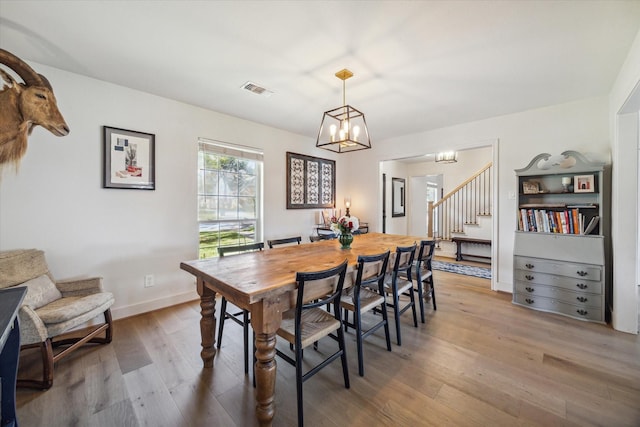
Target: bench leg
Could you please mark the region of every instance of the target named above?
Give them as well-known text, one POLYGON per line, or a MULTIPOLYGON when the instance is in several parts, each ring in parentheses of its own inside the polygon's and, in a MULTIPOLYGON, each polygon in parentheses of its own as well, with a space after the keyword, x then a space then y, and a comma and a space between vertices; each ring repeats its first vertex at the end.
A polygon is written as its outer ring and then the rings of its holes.
POLYGON ((457 246, 456 259, 456 261, 460 261, 462 260, 462 256, 461 249, 462 242, 458 241, 457 243, 456 241, 457 246))

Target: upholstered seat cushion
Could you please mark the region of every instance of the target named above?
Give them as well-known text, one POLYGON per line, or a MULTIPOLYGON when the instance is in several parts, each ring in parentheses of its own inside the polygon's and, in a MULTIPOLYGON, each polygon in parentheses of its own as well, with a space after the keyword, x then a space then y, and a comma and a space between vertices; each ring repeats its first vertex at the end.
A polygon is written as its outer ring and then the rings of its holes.
POLYGON ((37 314, 44 323, 47 329, 49 337, 54 337, 63 333, 94 318, 108 309, 114 302, 113 294, 109 292, 102 292, 94 294, 80 297, 63 297, 36 310, 37 314))
POLYGON ((44 274, 25 282, 22 286, 28 287, 28 291, 23 301, 23 305, 26 305, 35 310, 51 303, 63 297, 62 294, 51 280, 49 276, 44 274))

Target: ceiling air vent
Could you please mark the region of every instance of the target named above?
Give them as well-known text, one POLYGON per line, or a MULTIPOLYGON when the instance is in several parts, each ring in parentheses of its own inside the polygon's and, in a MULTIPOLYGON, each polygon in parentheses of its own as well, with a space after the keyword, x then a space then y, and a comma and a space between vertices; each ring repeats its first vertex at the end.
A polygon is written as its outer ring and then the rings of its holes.
POLYGON ((241 88, 249 91, 256 94, 265 96, 270 97, 273 93, 273 91, 271 91, 254 83, 250 82, 247 82, 241 86, 241 88))

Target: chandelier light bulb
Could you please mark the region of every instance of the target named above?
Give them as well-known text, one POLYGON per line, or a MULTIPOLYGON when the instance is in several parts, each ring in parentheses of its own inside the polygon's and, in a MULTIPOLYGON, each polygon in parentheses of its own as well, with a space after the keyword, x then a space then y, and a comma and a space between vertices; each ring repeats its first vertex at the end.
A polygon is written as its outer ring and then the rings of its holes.
POLYGON ((360 127, 356 125, 353 129, 353 135, 355 142, 356 140, 357 142, 360 131, 360 127))

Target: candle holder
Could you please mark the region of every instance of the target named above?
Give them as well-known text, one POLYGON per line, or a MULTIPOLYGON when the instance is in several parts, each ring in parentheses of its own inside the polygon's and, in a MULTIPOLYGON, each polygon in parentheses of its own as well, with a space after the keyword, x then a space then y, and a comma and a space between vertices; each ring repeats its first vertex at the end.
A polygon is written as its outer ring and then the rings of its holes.
POLYGON ((570 188, 572 180, 571 177, 562 177, 562 181, 561 181, 563 189, 563 192, 568 193, 566 192, 570 192, 570 188))

